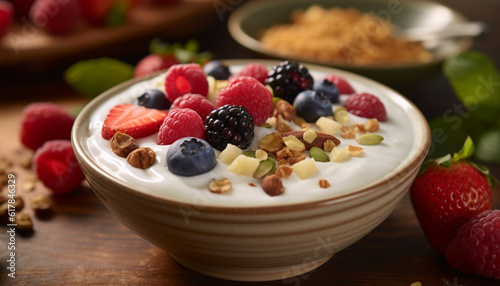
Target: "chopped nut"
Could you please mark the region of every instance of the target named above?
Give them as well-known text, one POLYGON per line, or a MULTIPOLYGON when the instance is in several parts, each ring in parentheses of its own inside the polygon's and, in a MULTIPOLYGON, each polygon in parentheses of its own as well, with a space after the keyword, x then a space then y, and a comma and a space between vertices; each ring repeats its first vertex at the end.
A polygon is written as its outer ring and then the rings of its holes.
POLYGON ((290 122, 295 119, 296 115, 296 112, 295 107, 285 100, 279 100, 276 104, 274 109, 273 116, 274 117, 282 116, 283 119, 289 122, 290 122))
POLYGON ((320 181, 319 179, 319 184, 320 188, 329 188, 331 186, 329 182, 327 182, 329 181, 325 179, 321 179, 320 181))
POLYGON ((336 146, 340 144, 341 143, 339 139, 332 135, 320 132, 315 131, 317 135, 316 139, 311 143, 306 142, 303 138, 304 134, 307 131, 293 131, 289 132, 283 133, 280 135, 284 137, 289 136, 294 136, 298 139, 303 143, 304 143, 306 150, 308 150, 312 147, 315 146, 321 148, 323 147, 323 143, 327 140, 331 140, 336 146))
POLYGON ((284 158, 283 159, 279 159, 277 163, 279 164, 277 165, 283 166, 281 165, 286 165, 288 164, 288 160, 284 158))
POLYGON ((257 185, 251 182, 252 183, 247 184, 252 187, 256 187, 257 185))
POLYGON ((21 231, 29 231, 33 229, 33 223, 29 214, 25 213, 17 213, 15 217, 15 222, 17 225, 17 229, 21 231))
POLYGON ((9 215, 9 210, 13 210, 13 209, 17 212, 22 210, 24 207, 24 201, 22 197, 18 195, 14 196, 15 202, 13 203, 9 203, 9 197, 5 196, 5 199, 0 199, 0 201, 4 201, 3 202, 0 206, 0 218, 6 219, 9 215))
POLYGON ((280 134, 281 133, 274 132, 269 134, 268 134, 259 140, 258 145, 259 149, 261 149, 269 153, 274 153, 282 149, 284 145, 284 143, 280 134))
POLYGON ((142 147, 137 149, 136 149, 130 153, 127 157, 127 162, 134 167, 142 169, 144 169, 148 168, 154 164, 156 157, 155 151, 148 147, 142 147))
POLYGON ((366 122, 365 127, 368 133, 369 132, 375 132, 379 130, 379 121, 375 118, 371 119, 370 119, 366 122))
POLYGON ((292 135, 288 136, 283 137, 283 141, 286 146, 291 150, 299 152, 302 152, 306 150, 305 144, 301 142, 298 138, 292 135))
POLYGON ((335 143, 331 140, 326 140, 323 144, 323 150, 326 152, 330 152, 332 151, 334 147, 336 147, 335 143))
POLYGON ((222 194, 220 193, 225 193, 231 190, 232 187, 231 182, 229 178, 224 178, 218 180, 216 179, 212 180, 209 184, 209 190, 213 193, 222 194))
POLYGON ((291 165, 293 165, 305 159, 306 159, 306 155, 305 154, 301 154, 303 155, 290 157, 287 158, 287 162, 291 165))
POLYGON ((278 160, 285 159, 289 157, 293 157, 293 154, 288 147, 285 146, 280 150, 276 152, 276 156, 278 160))
POLYGON ((33 197, 31 200, 31 204, 32 208, 34 211, 36 216, 40 218, 47 218, 53 214, 53 203, 49 196, 38 195, 40 196, 33 197))
POLYGON ((264 178, 261 185, 264 191, 270 196, 276 196, 281 194, 284 192, 284 188, 282 183, 281 178, 274 174, 264 177, 264 178))
POLYGON ((288 122, 280 115, 278 115, 277 118, 275 127, 276 131, 280 133, 292 131, 293 129, 293 128, 289 126, 288 122))
POLYGON ((309 129, 304 132, 303 137, 304 141, 308 143, 312 143, 317 137, 317 133, 312 130, 309 129))
POLYGON ((19 166, 20 166, 25 169, 29 169, 32 167, 32 163, 33 153, 31 152, 26 154, 25 154, 20 158, 19 162, 19 166))
POLYGON ((355 127, 343 127, 342 129, 343 133, 340 136, 345 139, 355 139, 355 138, 357 134, 357 128, 355 127))
POLYGON ((275 174, 281 178, 287 178, 292 174, 293 170, 291 167, 285 165, 281 165, 276 169, 275 174))
POLYGON ((355 124, 355 126, 357 129, 358 133, 366 133, 366 130, 365 125, 361 124, 355 124))
POLYGON ((23 191, 26 192, 32 192, 35 188, 35 182, 29 181, 28 181, 23 184, 23 191))
POLYGON ((121 132, 118 132, 111 138, 110 142, 111 148, 114 153, 119 156, 122 157, 126 158, 131 152, 139 148, 139 146, 135 139, 131 136, 127 134, 121 132))
POLYGON ((362 153, 363 153, 363 148, 358 146, 349 145, 348 148, 350 155, 355 157, 362 153))
POLYGON ((295 117, 293 121, 295 121, 293 122, 301 128, 304 129, 306 129, 310 127, 310 124, 307 123, 303 118, 299 117, 295 117))

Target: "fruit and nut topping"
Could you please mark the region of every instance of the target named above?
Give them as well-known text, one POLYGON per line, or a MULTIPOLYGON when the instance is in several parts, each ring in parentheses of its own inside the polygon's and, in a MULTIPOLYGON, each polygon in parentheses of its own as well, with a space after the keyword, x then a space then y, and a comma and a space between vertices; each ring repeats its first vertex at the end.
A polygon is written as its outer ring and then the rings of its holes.
MULTIPOLYGON (((110 140, 111 151, 134 167, 148 170, 156 161, 156 155, 152 148, 140 146, 138 139, 156 134, 156 146, 167 146, 166 159, 158 158, 160 162, 166 162, 165 168, 174 175, 187 177, 205 174, 216 168, 211 177, 224 177, 208 182, 208 188, 212 193, 221 194, 231 191, 233 178, 247 178, 249 185, 259 185, 270 197, 284 193, 288 180, 303 180, 314 177, 321 164, 336 164, 361 155, 365 150, 356 144, 369 146, 381 143, 384 137, 376 133, 381 127, 379 122, 388 119, 383 104, 375 95, 367 93, 356 93, 346 79, 336 75, 328 75, 316 82, 304 65, 290 61, 285 61, 269 69, 262 65, 252 63, 245 66, 237 73, 233 74, 220 63, 210 63, 202 70, 198 64, 182 64, 171 66, 164 75, 162 81, 138 95, 133 102, 119 104, 110 109, 102 127, 102 138, 110 140), (343 145, 339 137, 352 141, 343 145), (222 176, 218 175, 221 169, 228 172, 222 176)), ((320 188, 330 188, 329 180, 321 179, 318 184, 320 188)))

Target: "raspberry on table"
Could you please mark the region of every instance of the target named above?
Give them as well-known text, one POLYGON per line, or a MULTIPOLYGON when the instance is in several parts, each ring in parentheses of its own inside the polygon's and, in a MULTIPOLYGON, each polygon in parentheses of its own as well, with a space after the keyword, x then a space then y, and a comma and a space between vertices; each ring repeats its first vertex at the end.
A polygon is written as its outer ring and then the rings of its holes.
POLYGON ((268 70, 267 67, 261 64, 257 63, 249 63, 242 67, 242 69, 238 72, 229 78, 229 81, 231 81, 237 77, 242 76, 248 76, 252 77, 256 79, 263 84, 264 84, 268 74, 268 70))
POLYGON ((70 139, 74 118, 71 114, 60 106, 52 103, 41 102, 27 105, 23 110, 21 122, 21 142, 27 147, 33 150, 35 150, 44 144, 46 141, 58 139, 70 139))
POLYGON ((255 78, 247 76, 240 76, 231 81, 226 87, 221 90, 217 98, 217 106, 220 107, 228 104, 233 105, 241 105, 245 107, 252 116, 254 120, 254 124, 257 126, 263 124, 272 114, 274 108, 272 94, 268 89, 255 78))
POLYGON ((203 122, 200 116, 193 110, 186 108, 177 108, 170 111, 164 121, 160 128, 157 139, 157 145, 169 145, 181 138, 186 137, 195 137, 201 139, 205 139, 205 130, 203 122))
POLYGON ((47 187, 57 194, 63 194, 71 192, 79 186, 85 177, 79 165, 72 147, 70 140, 51 140, 42 145, 35 153, 33 159, 33 167, 38 177, 43 183, 47 187))
POLYGON ((165 77, 165 89, 167 98, 172 102, 177 98, 188 93, 195 93, 203 96, 207 96, 209 87, 203 68, 200 65, 192 63, 194 64, 179 64, 171 66, 167 71, 165 77))
POLYGON ((204 96, 197 94, 188 93, 178 98, 172 103, 171 110, 177 108, 188 108, 193 110, 197 112, 200 117, 205 121, 206 118, 215 107, 213 103, 212 103, 204 96))
POLYGON ((383 104, 378 97, 368 93, 352 94, 346 101, 344 106, 348 112, 357 116, 367 118, 375 118, 379 120, 377 121, 383 122, 387 120, 386 110, 383 104))
POLYGON ((265 81, 274 91, 274 96, 284 99, 290 103, 293 103, 294 99, 302 90, 313 89, 314 81, 307 68, 301 64, 291 61, 284 61, 274 67, 269 71, 268 76, 265 81))
POLYGON ((500 252, 499 248, 500 236, 500 210, 488 210, 484 211, 460 227, 455 238, 448 246, 446 250, 446 259, 451 266, 467 274, 473 274, 491 278, 500 279, 500 252))
POLYGON ((231 144, 243 149, 248 148, 254 136, 254 121, 252 116, 244 106, 234 105, 227 104, 212 111, 205 121, 205 133, 206 141, 213 147, 221 151, 226 148, 227 144, 231 144))

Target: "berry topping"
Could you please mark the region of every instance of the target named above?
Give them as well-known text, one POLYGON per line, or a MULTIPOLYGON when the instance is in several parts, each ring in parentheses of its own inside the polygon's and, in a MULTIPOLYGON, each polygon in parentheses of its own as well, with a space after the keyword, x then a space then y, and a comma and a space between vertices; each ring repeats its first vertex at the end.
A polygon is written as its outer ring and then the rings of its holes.
POLYGON ((67 140, 51 140, 42 145, 35 153, 33 159, 33 167, 43 184, 57 194, 62 194, 70 192, 79 186, 84 179, 84 175, 78 164, 76 157, 72 148, 71 141, 67 140))
POLYGON ((169 109, 172 103, 168 100, 165 94, 161 91, 157 89, 147 89, 141 96, 136 99, 135 104, 148 108, 158 109, 159 110, 165 110, 169 109))
POLYGON ((339 90, 340 94, 349 95, 353 94, 356 92, 355 91, 345 78, 342 77, 337 75, 327 75, 324 80, 327 80, 335 84, 339 90))
POLYGON ((217 161, 213 148, 204 140, 192 137, 188 137, 186 138, 181 138, 175 141, 169 148, 167 154, 167 164, 168 168, 171 172, 180 176, 193 176, 205 173, 211 170, 216 166, 217 161))
POLYGON ((314 90, 319 91, 320 91, 329 99, 331 103, 338 103, 339 101, 339 94, 340 96, 339 90, 335 84, 325 79, 325 80, 315 82, 314 86, 314 90))
POLYGON ((81 17, 79 0, 69 0, 65 1, 53 0, 36 0, 30 10, 30 19, 37 27, 42 28, 53 34, 67 34, 74 31, 76 29, 81 17))
POLYGON ((252 77, 256 79, 263 84, 264 84, 268 74, 268 70, 267 67, 261 64, 257 63, 250 63, 246 65, 238 72, 229 79, 230 81, 235 78, 241 76, 248 76, 252 77))
POLYGON ((74 118, 71 114, 61 107, 55 104, 49 103, 32 103, 24 108, 21 121, 21 142, 27 147, 33 150, 35 150, 44 144, 46 141, 58 139, 65 139, 69 140, 71 136, 71 130, 74 122, 74 118))
POLYGON ((102 130, 102 137, 105 139, 111 139, 116 132, 121 132, 129 135, 135 138, 139 138, 148 136, 157 132, 167 114, 167 112, 129 104, 123 104, 113 107, 105 118, 102 130))
POLYGON ((145 57, 138 62, 134 69, 134 77, 139 77, 149 75, 154 73, 158 71, 165 70, 172 66, 172 65, 179 64, 179 62, 176 57, 172 54, 158 55, 160 54, 150 54, 145 57))
POLYGON ((266 84, 270 85, 274 92, 274 96, 282 98, 286 100, 290 103, 293 103, 294 99, 302 90, 313 89, 314 81, 307 68, 304 66, 295 62, 289 61, 284 61, 274 67, 269 71, 268 76, 265 82, 266 84))
POLYGON ((195 111, 187 108, 177 108, 171 110, 168 114, 160 128, 157 139, 157 145, 169 145, 181 138, 186 137, 194 137, 204 139, 205 135, 205 131, 202 119, 195 111))
POLYGON ((323 92, 310 90, 306 90, 298 94, 294 101, 294 104, 296 111, 297 116, 301 117, 307 122, 315 122, 321 117, 333 116, 332 102, 322 93, 323 92))
POLYGON ((207 76, 211 76, 217 80, 227 80, 231 75, 231 73, 228 66, 224 65, 221 61, 213 60, 204 65, 204 72, 205 72, 207 76))
POLYGON ((485 210, 460 227, 455 238, 451 242, 446 249, 446 259, 451 266, 467 274, 473 274, 491 278, 500 279, 500 257, 498 248, 498 244, 500 240, 500 210, 485 210))
POLYGON ((385 107, 381 101, 375 96, 368 93, 352 94, 346 101, 345 106, 348 112, 357 116, 367 118, 375 118, 379 121, 383 122, 387 120, 385 107))
POLYGON ((168 99, 172 102, 177 98, 187 93, 193 93, 200 94, 203 96, 207 96, 209 88, 205 73, 199 64, 178 64, 169 68, 166 74, 165 79, 165 88, 168 99))
POLYGON ((272 94, 268 89, 255 78, 247 76, 241 76, 231 81, 226 87, 221 90, 217 98, 217 106, 221 107, 228 104, 233 105, 243 105, 253 117, 255 125, 262 125, 271 115, 274 108, 272 94))
POLYGON ((232 105, 225 105, 211 112, 205 122, 205 137, 212 147, 221 151, 224 150, 229 143, 243 149, 248 148, 254 136, 254 121, 252 116, 244 106, 232 105))
POLYGON ((469 137, 460 151, 452 156, 449 154, 440 158, 424 162, 420 173, 416 178, 410 189, 411 200, 418 219, 429 243, 439 254, 444 255, 446 247, 455 236, 458 228, 474 216, 485 210, 491 209, 492 203, 488 171, 464 160, 473 154, 474 146, 469 137))
POLYGON ((205 97, 201 95, 188 93, 178 98, 172 103, 171 110, 178 108, 186 108, 191 109, 197 112, 202 119, 204 121, 211 111, 215 109, 215 106, 205 97))
POLYGON ((14 20, 14 7, 10 2, 4 1, 0 1, 0 38, 1 38, 8 33, 12 24, 14 20))

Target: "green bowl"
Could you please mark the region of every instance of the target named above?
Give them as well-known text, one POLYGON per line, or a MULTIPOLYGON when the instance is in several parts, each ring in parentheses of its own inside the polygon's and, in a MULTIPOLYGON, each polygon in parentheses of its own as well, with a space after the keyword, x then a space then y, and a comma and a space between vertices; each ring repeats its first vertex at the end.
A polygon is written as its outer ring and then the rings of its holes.
POLYGON ((288 22, 290 13, 297 9, 305 9, 314 4, 320 5, 326 8, 338 7, 345 8, 353 7, 362 12, 369 12, 388 20, 397 28, 403 29, 419 27, 429 27, 433 29, 438 29, 452 24, 468 22, 466 18, 452 9, 437 3, 424 1, 408 1, 396 2, 384 0, 281 0, 270 1, 261 0, 248 2, 242 5, 231 14, 228 23, 229 32, 236 41, 245 47, 265 57, 294 60, 303 62, 330 66, 350 71, 376 80, 396 89, 405 88, 421 82, 440 69, 442 62, 447 58, 452 57, 468 49, 472 44, 472 38, 449 39, 437 41, 430 51, 433 57, 431 61, 424 63, 416 63, 396 65, 357 65, 338 62, 323 62, 302 57, 289 57, 277 51, 264 47, 259 40, 260 36, 264 30, 271 26, 288 22))

